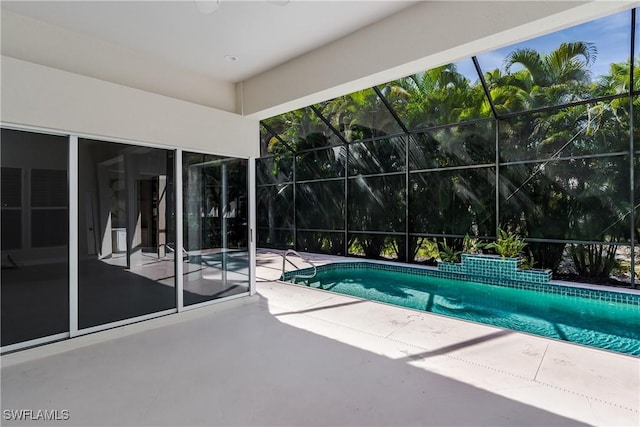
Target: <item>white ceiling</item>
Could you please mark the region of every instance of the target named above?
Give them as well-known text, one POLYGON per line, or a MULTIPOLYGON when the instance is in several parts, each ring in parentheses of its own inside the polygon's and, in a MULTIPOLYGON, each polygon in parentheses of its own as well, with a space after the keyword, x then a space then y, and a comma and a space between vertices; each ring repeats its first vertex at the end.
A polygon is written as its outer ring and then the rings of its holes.
MULTIPOLYGON (((408 1, 315 1, 293 0, 283 6, 277 2, 222 0, 218 10, 208 16, 199 12, 195 0, 171 1, 3 1, 2 9, 78 33, 102 43, 107 42, 116 46, 170 63, 177 67, 215 79, 234 83, 254 76, 389 16, 415 3, 408 1), (236 62, 225 61, 225 54, 238 57, 236 62)), ((75 46, 65 45, 67 51, 74 51, 75 46)), ((96 51, 105 45, 96 43, 96 51)))
POLYGON ((165 96, 259 119, 325 100, 466 57, 635 6, 639 0, 567 0, 478 1, 326 0, 291 0, 287 5, 279 6, 277 1, 256 1, 222 0, 218 10, 208 15, 200 13, 195 0, 99 1, 87 0, 65 1, 1 0, 1 52, 3 56, 165 96), (225 61, 225 54, 239 57, 237 62, 225 61))

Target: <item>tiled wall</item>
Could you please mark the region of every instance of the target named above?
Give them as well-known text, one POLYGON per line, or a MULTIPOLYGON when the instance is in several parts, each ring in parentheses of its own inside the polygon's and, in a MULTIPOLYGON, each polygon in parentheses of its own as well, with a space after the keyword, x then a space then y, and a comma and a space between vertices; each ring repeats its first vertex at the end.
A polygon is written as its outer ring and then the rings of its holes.
POLYGON ((464 276, 464 280, 470 280, 475 282, 488 283, 493 283, 494 280, 505 280, 538 284, 544 283, 548 283, 551 279, 552 274, 551 270, 522 270, 518 269, 518 259, 514 258, 506 258, 482 255, 462 254, 462 262, 458 264, 439 262, 438 267, 439 271, 459 274, 464 276))

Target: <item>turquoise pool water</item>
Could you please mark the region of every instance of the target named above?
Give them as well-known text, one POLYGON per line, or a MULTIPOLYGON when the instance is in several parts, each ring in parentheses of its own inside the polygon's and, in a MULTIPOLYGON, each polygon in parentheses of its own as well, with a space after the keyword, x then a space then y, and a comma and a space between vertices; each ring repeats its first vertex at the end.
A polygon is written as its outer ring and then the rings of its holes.
POLYGON ((297 279, 296 283, 304 283, 312 287, 443 315, 572 342, 640 357, 640 295, 628 295, 610 292, 579 290, 561 286, 552 290, 552 285, 537 285, 531 289, 475 283, 417 274, 406 274, 407 268, 400 272, 382 270, 374 265, 365 263, 355 269, 352 263, 344 267, 337 264, 319 269, 315 278, 309 280, 297 279), (564 295, 559 290, 566 289, 575 295, 564 295))

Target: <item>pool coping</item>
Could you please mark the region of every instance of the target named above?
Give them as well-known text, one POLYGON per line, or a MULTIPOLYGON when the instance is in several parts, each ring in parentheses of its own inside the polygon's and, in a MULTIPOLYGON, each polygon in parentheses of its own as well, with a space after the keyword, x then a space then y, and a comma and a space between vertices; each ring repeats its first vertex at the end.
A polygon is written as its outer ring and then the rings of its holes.
MULTIPOLYGON (((624 299, 615 298, 617 292, 611 291, 605 286, 593 286, 586 287, 576 286, 570 282, 568 287, 562 280, 555 283, 532 284, 533 291, 572 297, 580 297, 621 303, 640 308, 640 292, 633 292, 627 293, 624 299), (580 292, 564 293, 556 287, 567 288, 574 288, 588 293, 597 292, 601 298, 595 298, 591 295, 580 292), (546 287, 557 292, 547 292, 537 288, 546 287), (603 294, 610 294, 608 298, 602 298, 603 294)), ((640 356, 604 348, 591 346, 580 342, 561 340, 551 337, 525 331, 512 329, 501 326, 478 322, 462 318, 454 317, 432 312, 428 314, 473 324, 479 324, 504 330, 509 330, 530 336, 554 341, 567 343, 581 347, 638 359, 640 356)), ((331 270, 339 268, 341 264, 375 264, 393 268, 380 270, 385 271, 403 270, 401 268, 419 269, 438 274, 430 277, 447 279, 451 274, 442 272, 430 266, 422 266, 418 268, 411 264, 399 265, 393 262, 381 262, 373 263, 368 260, 358 260, 357 262, 341 261, 336 260, 317 266, 318 272, 331 270)), ((339 295, 388 306, 404 308, 422 313, 424 311, 407 306, 399 305, 389 302, 371 299, 364 297, 337 292, 311 286, 302 282, 293 282, 284 280, 281 275, 277 282, 298 287, 319 291, 334 295, 339 295)), ((523 289, 527 291, 528 287, 524 287, 501 284, 480 283, 487 285, 523 289)), ((288 271, 284 274, 292 275, 297 272, 313 271, 313 267, 288 271)), ((431 275, 424 274, 423 277, 431 275)))
POLYGON ((535 339, 546 340, 553 343, 559 343, 565 345, 576 346, 586 350, 603 352, 612 356, 629 358, 640 361, 640 356, 635 356, 631 354, 616 351, 605 348, 596 347, 573 341, 568 341, 524 331, 475 321, 463 318, 454 317, 435 312, 426 312, 420 309, 412 307, 398 305, 390 302, 370 299, 364 297, 341 293, 332 290, 309 286, 302 283, 294 283, 278 279, 271 281, 284 285, 294 286, 297 288, 324 293, 333 297, 341 297, 396 308, 413 311, 417 313, 433 316, 450 321, 462 322, 470 325, 486 327, 498 330, 510 331, 516 334, 521 334, 535 339))

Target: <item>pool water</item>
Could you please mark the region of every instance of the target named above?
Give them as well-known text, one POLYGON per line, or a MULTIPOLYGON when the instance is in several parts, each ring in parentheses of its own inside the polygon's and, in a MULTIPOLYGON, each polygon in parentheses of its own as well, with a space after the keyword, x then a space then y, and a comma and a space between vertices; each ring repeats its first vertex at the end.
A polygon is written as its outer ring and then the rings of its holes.
POLYGON ((581 344, 640 357, 640 306, 629 303, 544 292, 419 275, 375 269, 342 269, 338 267, 319 272, 312 280, 297 279, 296 283, 304 283, 312 287, 443 315, 581 344))

